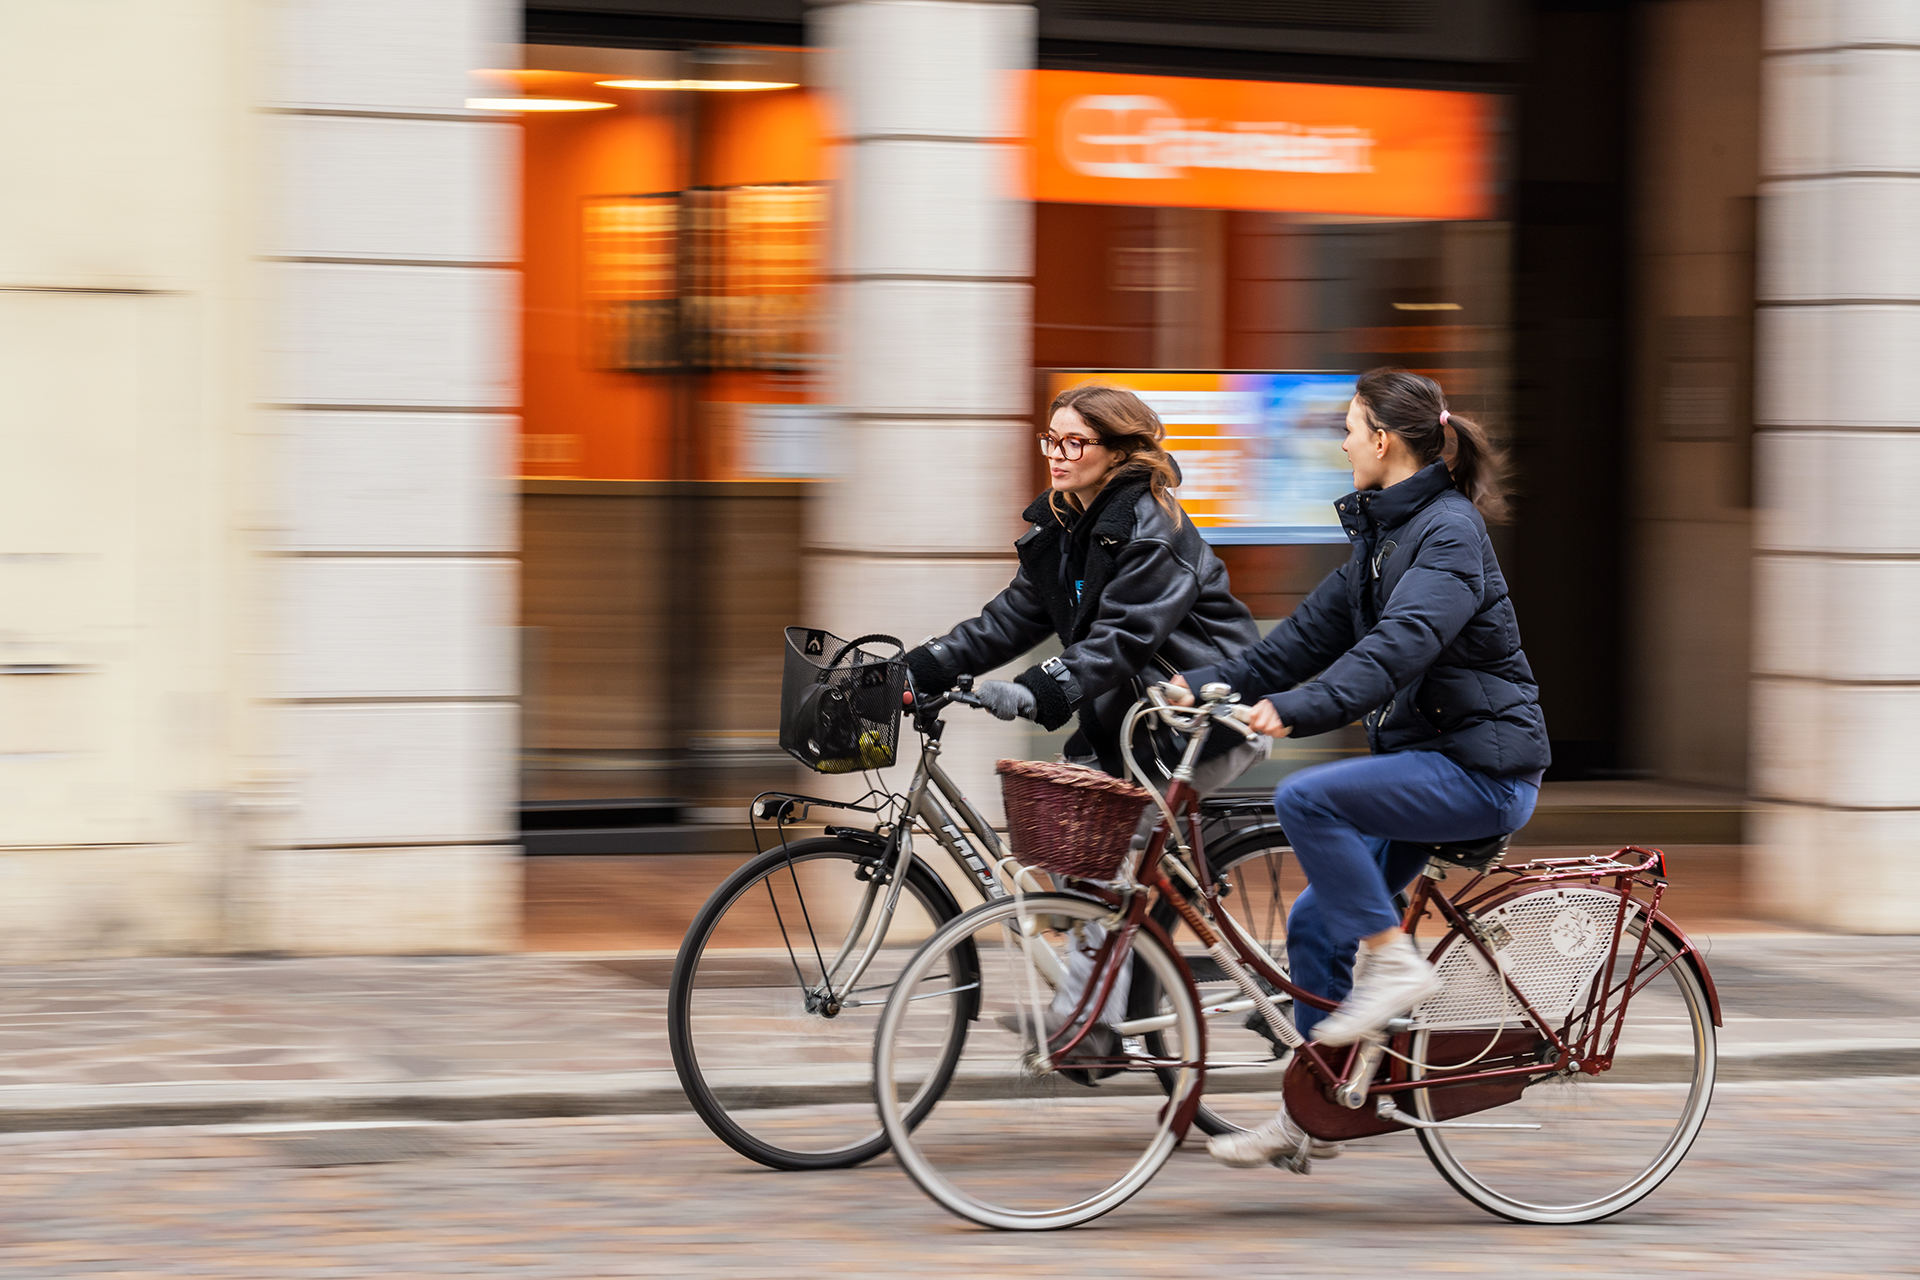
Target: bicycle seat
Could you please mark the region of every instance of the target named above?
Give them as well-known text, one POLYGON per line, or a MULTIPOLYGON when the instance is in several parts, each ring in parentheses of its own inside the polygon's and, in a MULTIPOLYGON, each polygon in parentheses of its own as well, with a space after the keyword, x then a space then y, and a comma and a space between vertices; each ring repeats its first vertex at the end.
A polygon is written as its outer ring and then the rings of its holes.
POLYGON ((1504 834, 1486 839, 1443 843, 1404 842, 1412 847, 1426 852, 1429 857, 1470 870, 1484 870, 1502 860, 1508 851, 1510 835, 1504 834))

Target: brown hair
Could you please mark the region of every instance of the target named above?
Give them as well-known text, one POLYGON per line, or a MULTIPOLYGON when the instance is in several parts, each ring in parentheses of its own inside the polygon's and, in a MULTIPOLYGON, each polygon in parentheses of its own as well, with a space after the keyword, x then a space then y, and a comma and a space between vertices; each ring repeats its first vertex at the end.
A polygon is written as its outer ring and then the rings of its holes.
POLYGON ((1403 439, 1423 465, 1444 459, 1456 488, 1471 500, 1489 523, 1507 519, 1508 507, 1505 484, 1506 459, 1481 426, 1448 410, 1444 391, 1434 380, 1404 368, 1382 367, 1361 375, 1355 392, 1369 421, 1378 429, 1387 430, 1403 439))
MULTIPOLYGON (((1062 408, 1072 408, 1097 435, 1101 444, 1120 455, 1120 460, 1108 474, 1105 485, 1130 477, 1146 479, 1155 500, 1178 520, 1179 509, 1168 491, 1179 484, 1179 474, 1163 442, 1166 430, 1155 412, 1130 390, 1109 384, 1087 383, 1068 388, 1057 395, 1047 410, 1048 422, 1062 408)), ((1078 507, 1077 499, 1068 494, 1068 501, 1078 507)), ((1056 492, 1049 492, 1048 499, 1051 507, 1056 492)))

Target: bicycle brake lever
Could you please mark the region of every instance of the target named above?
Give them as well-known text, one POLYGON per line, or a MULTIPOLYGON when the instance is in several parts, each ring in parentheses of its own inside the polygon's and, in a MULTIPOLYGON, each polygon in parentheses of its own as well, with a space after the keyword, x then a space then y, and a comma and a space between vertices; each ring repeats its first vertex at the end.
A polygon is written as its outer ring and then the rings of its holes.
POLYGON ((1245 722, 1245 717, 1250 713, 1250 709, 1241 705, 1216 706, 1213 718, 1216 723, 1224 723, 1237 732, 1245 739, 1250 740, 1260 735, 1245 722))

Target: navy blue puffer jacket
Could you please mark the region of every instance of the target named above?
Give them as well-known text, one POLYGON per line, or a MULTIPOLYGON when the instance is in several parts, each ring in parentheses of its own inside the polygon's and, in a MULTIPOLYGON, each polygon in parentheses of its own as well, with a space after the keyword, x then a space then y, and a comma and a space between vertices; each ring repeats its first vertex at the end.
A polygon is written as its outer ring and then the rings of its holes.
POLYGON ((1325 579, 1284 622, 1235 659, 1183 673, 1192 689, 1218 679, 1249 696, 1267 697, 1295 737, 1316 735, 1363 718, 1374 753, 1435 749, 1461 765, 1494 776, 1538 777, 1551 761, 1538 689, 1524 653, 1512 603, 1480 513, 1454 486, 1444 463, 1437 462, 1387 489, 1352 493, 1335 503, 1352 545, 1348 563, 1325 579))

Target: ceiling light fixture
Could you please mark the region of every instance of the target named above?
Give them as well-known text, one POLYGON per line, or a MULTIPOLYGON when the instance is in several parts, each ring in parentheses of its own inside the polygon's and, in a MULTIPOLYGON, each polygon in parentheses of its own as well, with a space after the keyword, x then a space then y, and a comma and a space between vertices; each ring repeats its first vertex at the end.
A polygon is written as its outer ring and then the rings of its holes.
POLYGON ((1395 310, 1406 311, 1458 311, 1463 309, 1460 304, 1449 302, 1436 302, 1432 303, 1418 302, 1394 302, 1392 305, 1395 310))
POLYGON ((511 98, 470 98, 465 101, 469 109, 519 112, 561 112, 612 109, 616 103, 590 100, 536 97, 515 97, 511 98))
POLYGON ((595 82, 601 87, 635 90, 748 91, 778 90, 798 87, 797 83, 768 81, 691 79, 667 80, 617 79, 595 82))

